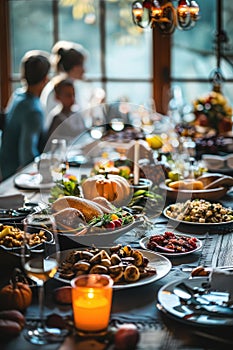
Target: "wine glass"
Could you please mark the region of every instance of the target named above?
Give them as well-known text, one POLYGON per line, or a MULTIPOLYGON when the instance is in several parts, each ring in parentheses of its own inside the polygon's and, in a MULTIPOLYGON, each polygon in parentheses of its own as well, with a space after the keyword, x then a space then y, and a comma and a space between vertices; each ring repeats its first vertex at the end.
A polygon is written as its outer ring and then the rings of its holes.
POLYGON ((58 269, 60 253, 59 244, 54 217, 45 213, 35 213, 27 216, 24 220, 24 238, 21 253, 21 257, 22 265, 28 277, 32 279, 37 284, 39 292, 39 313, 40 323, 33 329, 26 331, 25 336, 28 341, 34 344, 38 344, 40 345, 60 341, 65 337, 65 332, 66 331, 54 328, 49 328, 45 325, 44 312, 44 284, 48 279, 53 278, 58 269), (37 238, 33 237, 37 232, 37 238))
POLYGON ((62 179, 63 175, 66 171, 67 162, 66 161, 67 146, 66 141, 65 139, 52 139, 51 143, 50 164, 50 168, 52 177, 54 181, 57 181, 62 179))

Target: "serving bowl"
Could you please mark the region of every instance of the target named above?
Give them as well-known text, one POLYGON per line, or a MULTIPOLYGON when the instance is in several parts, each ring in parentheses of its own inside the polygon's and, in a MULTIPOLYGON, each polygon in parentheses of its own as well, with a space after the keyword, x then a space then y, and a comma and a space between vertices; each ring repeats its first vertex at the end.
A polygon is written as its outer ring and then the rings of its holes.
POLYGON ((166 195, 169 199, 181 201, 191 199, 200 199, 213 200, 217 200, 223 197, 230 190, 228 189, 230 188, 221 186, 216 188, 209 189, 197 190, 173 189, 165 184, 166 183, 161 183, 159 186, 162 190, 166 191, 166 195))
POLYGON ((110 246, 119 238, 124 234, 129 231, 131 230, 141 222, 134 219, 131 223, 114 229, 99 229, 95 231, 91 230, 88 229, 88 227, 83 229, 83 231, 75 230, 59 230, 61 236, 66 237, 75 242, 86 246, 90 246, 95 245, 96 247, 100 247, 105 246, 105 247, 110 246))
MULTIPOLYGON (((0 249, 6 251, 4 252, 12 253, 18 255, 22 254, 21 253, 21 247, 20 242, 21 244, 23 240, 22 236, 19 240, 18 244, 14 246, 6 246, 8 245, 4 243, 4 238, 0 240, 1 244, 0 245, 0 249), (2 241, 2 240, 3 240, 3 244, 2 241)), ((4 227, 8 226, 19 229, 18 233, 23 230, 24 227, 22 223, 13 223, 9 222, 11 223, 3 223, 4 227)), ((41 227, 36 227, 28 226, 28 233, 34 235, 32 234, 37 234, 41 231, 41 227)), ((44 228, 43 229, 46 239, 47 242, 51 242, 53 241, 53 237, 50 231, 44 228)), ((36 243, 33 245, 28 246, 30 250, 31 249, 36 250, 36 249, 40 249, 43 243, 42 242, 40 243, 36 243)), ((16 231, 16 235, 17 237, 17 233, 16 231)))

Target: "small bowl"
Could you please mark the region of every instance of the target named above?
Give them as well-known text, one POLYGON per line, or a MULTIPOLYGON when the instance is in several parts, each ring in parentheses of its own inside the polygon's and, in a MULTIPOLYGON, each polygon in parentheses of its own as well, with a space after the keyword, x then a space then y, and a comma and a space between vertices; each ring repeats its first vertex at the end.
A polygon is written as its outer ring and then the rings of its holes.
POLYGON ((153 184, 151 180, 145 178, 141 178, 140 177, 139 182, 137 185, 133 184, 130 185, 130 188, 135 192, 139 190, 145 190, 147 191, 151 189, 153 184))

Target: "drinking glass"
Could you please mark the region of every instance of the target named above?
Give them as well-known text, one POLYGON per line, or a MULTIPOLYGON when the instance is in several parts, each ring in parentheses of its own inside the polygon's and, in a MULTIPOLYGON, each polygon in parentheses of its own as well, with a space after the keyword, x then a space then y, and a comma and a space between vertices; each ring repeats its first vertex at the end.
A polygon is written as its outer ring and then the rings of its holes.
POLYGON ((24 221, 24 238, 22 246, 21 255, 22 266, 23 266, 26 274, 30 278, 38 285, 39 305, 39 317, 40 321, 35 329, 26 330, 25 336, 28 341, 34 344, 45 344, 62 340, 65 334, 65 331, 59 329, 46 327, 44 316, 44 283, 49 279, 53 277, 57 271, 59 263, 60 252, 58 238, 56 230, 55 220, 52 215, 37 213, 39 214, 31 214, 26 217, 24 221), (33 238, 33 233, 37 233, 44 234, 44 237, 40 241, 33 244, 28 240, 33 238))
POLYGON ((51 143, 50 162, 50 168, 53 181, 57 181, 62 179, 63 176, 66 171, 67 162, 66 159, 67 147, 66 140, 64 139, 52 139, 51 143))

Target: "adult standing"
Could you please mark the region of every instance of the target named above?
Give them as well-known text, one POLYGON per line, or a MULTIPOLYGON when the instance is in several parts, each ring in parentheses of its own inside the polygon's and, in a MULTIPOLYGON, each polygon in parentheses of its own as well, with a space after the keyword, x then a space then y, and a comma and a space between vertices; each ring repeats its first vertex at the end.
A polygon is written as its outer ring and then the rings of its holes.
POLYGON ((62 75, 65 78, 73 80, 75 91, 75 102, 72 108, 73 112, 78 112, 86 110, 91 107, 91 101, 95 96, 95 89, 93 89, 92 85, 84 81, 85 66, 85 62, 88 56, 87 52, 82 45, 67 41, 58 41, 52 49, 51 62, 55 69, 55 75, 45 87, 41 95, 41 100, 46 116, 46 127, 49 128, 54 117, 56 115, 61 112, 62 106, 55 98, 54 86, 57 80, 57 77, 62 75))
POLYGON ((2 139, 2 143, 0 153, 0 165, 2 180, 14 174, 23 167, 30 163, 37 156, 42 152, 43 148, 44 114, 40 100, 41 93, 48 81, 48 75, 50 68, 49 56, 43 51, 34 50, 26 53, 21 61, 21 78, 25 84, 24 88, 17 89, 12 96, 7 111, 7 117, 2 139))

